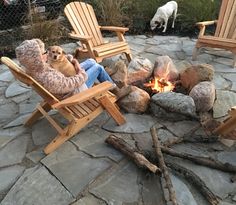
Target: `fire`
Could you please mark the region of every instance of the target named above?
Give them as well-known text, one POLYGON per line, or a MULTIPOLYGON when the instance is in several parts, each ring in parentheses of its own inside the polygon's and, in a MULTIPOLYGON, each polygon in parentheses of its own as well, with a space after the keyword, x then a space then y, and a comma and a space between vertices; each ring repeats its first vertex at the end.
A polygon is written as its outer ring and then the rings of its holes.
POLYGON ((169 81, 167 81, 163 78, 158 78, 156 77, 149 82, 144 84, 144 86, 149 87, 151 87, 152 90, 157 93, 162 92, 172 91, 173 90, 175 86, 169 81))

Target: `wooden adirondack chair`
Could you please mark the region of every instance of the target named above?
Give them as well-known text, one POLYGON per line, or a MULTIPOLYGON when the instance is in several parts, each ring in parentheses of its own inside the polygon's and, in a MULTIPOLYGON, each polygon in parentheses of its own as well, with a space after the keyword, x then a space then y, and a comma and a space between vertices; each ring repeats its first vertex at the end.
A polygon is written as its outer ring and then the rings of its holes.
POLYGON ((200 27, 200 31, 197 42, 195 48, 193 52, 193 60, 196 60, 199 48, 203 47, 207 47, 220 48, 225 49, 231 51, 234 55, 233 67, 235 67, 236 63, 236 1, 234 0, 222 0, 222 2, 218 20, 212 21, 200 22, 196 24, 200 27), (215 35, 213 36, 204 35, 206 26, 214 24, 217 23, 216 32, 215 30, 215 35))
POLYGON ((55 139, 47 145, 44 151, 47 155, 53 151, 66 141, 72 137, 80 131, 84 127, 101 113, 102 113, 104 109, 112 116, 118 125, 125 124, 125 119, 118 109, 115 103, 117 97, 108 91, 112 87, 112 83, 108 82, 104 82, 82 92, 60 101, 36 81, 31 77, 24 72, 19 66, 10 59, 6 57, 2 57, 1 60, 10 70, 16 79, 33 88, 43 99, 43 101, 37 105, 36 109, 28 119, 25 123, 26 126, 30 126, 38 119, 42 116, 46 118, 53 127, 57 130, 58 134, 55 139), (60 126, 48 113, 51 109, 56 109, 64 118, 68 120, 68 124, 64 127, 60 126))
POLYGON ((235 106, 233 107, 232 107, 228 114, 228 117, 212 132, 215 134, 219 134, 223 138, 234 140, 236 140, 236 106, 235 106))
POLYGON ((117 55, 124 52, 129 62, 132 58, 131 53, 128 43, 125 41, 124 34, 129 29, 124 27, 104 26, 99 26, 92 6, 86 3, 82 2, 71 2, 64 7, 64 12, 72 27, 74 31, 68 35, 72 38, 81 41, 81 47, 76 50, 76 58, 87 58, 89 57, 94 59, 98 62, 101 62, 105 58, 117 55), (116 32, 119 41, 113 42, 107 42, 104 40, 101 31, 104 30, 116 32))

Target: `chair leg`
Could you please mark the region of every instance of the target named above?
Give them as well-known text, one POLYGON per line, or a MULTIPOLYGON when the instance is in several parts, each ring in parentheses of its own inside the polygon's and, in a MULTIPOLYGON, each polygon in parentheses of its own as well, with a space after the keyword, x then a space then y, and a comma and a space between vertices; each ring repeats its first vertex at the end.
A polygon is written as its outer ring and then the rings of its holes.
POLYGON ((129 63, 130 61, 131 63, 132 57, 133 56, 129 53, 125 53, 126 57, 129 63))
POLYGON ((124 117, 114 104, 111 102, 107 96, 104 96, 99 99, 102 105, 110 115, 111 115, 118 125, 121 125, 125 123, 126 121, 124 117))
POLYGON ((70 139, 70 138, 74 136, 74 134, 78 132, 82 127, 80 127, 80 126, 76 128, 76 124, 75 122, 71 122, 71 124, 67 126, 64 130, 64 133, 60 134, 59 134, 44 148, 44 152, 45 154, 49 154, 59 147, 60 146, 65 142, 70 139))
MULTIPOLYGON (((26 121, 24 124, 26 126, 30 126, 36 122, 41 116, 42 118, 42 114, 37 108, 26 121)), ((40 103, 40 105, 45 111, 46 112, 50 111, 52 109, 50 105, 46 102, 45 103, 44 101, 40 103)))
POLYGON ((197 58, 197 56, 199 52, 199 48, 195 47, 193 50, 192 56, 192 60, 195 61, 197 58))
POLYGON ((71 121, 69 125, 63 129, 64 131, 64 133, 59 134, 54 138, 52 142, 51 142, 46 146, 44 150, 45 154, 49 154, 52 152, 65 142, 71 138, 76 134, 84 127, 94 119, 100 114, 102 113, 104 109, 103 110, 102 106, 100 106, 91 113, 85 117, 77 120, 75 121, 71 121))
POLYGON ((233 64, 233 68, 235 68, 236 66, 236 53, 234 56, 233 64))

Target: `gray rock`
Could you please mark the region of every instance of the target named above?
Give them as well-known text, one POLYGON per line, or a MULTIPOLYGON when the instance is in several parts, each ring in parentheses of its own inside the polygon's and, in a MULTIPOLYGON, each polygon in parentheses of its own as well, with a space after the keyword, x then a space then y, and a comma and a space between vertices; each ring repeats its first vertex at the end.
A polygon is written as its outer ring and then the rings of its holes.
POLYGON ((236 151, 231 151, 233 152, 222 152, 217 155, 218 160, 222 161, 224 163, 228 163, 232 165, 236 166, 236 151))
POLYGON ((228 195, 228 193, 230 193, 236 189, 236 185, 235 183, 231 183, 230 180, 231 175, 228 173, 206 167, 188 163, 180 160, 178 162, 179 165, 183 166, 188 169, 195 173, 205 184, 213 193, 222 199, 226 198, 228 195))
POLYGON ((147 59, 142 58, 140 57, 141 58, 137 58, 131 59, 133 60, 129 63, 128 70, 128 84, 130 84, 135 83, 139 81, 143 81, 151 76, 153 69, 153 64, 147 59))
POLYGON ((1 134, 0 137, 0 149, 3 147, 15 138, 17 136, 5 136, 1 134))
POLYGON ((10 71, 6 71, 0 74, 0 81, 7 82, 11 82, 14 78, 14 77, 10 71))
POLYGON ((204 81, 199 83, 193 87, 189 94, 189 96, 193 98, 196 107, 196 111, 199 112, 207 112, 212 109, 215 99, 215 87, 213 83, 208 81, 204 81))
POLYGON ((78 146, 79 149, 85 152, 94 157, 106 157, 110 158, 115 161, 120 161, 123 157, 123 155, 118 151, 111 146, 106 143, 105 144, 105 139, 109 136, 109 132, 106 131, 94 126, 94 127, 80 131, 81 132, 70 140, 74 143, 74 144, 78 146))
POLYGON ((213 79, 213 81, 215 85, 216 89, 229 89, 231 84, 229 80, 224 79, 221 74, 217 73, 215 73, 213 79))
POLYGON ((186 121, 170 122, 162 122, 167 129, 175 135, 179 137, 181 137, 188 133, 192 130, 197 126, 199 126, 199 122, 195 121, 190 121, 184 120, 186 121))
POLYGON ((190 190, 189 189, 177 176, 171 175, 171 180, 173 184, 174 189, 176 193, 176 196, 178 204, 183 205, 198 205, 193 196, 190 190))
POLYGON ((6 90, 5 92, 5 96, 6 98, 13 97, 17 95, 19 95, 30 91, 31 89, 30 87, 28 88, 20 86, 22 85, 18 82, 20 81, 16 81, 11 84, 10 85, 6 90))
POLYGON ((34 151, 30 152, 26 154, 26 157, 36 164, 36 163, 41 162, 39 161, 45 157, 45 153, 44 153, 42 148, 40 149, 38 149, 34 151))
POLYGON ((13 166, 1 169, 0 172, 0 182, 1 180, 0 187, 0 192, 2 192, 10 188, 15 182, 22 174, 25 169, 25 167, 17 165, 16 165, 14 166, 13 166))
POLYGON ((44 145, 48 143, 54 139, 56 137, 57 133, 57 132, 54 127, 52 127, 50 123, 45 119, 44 119, 35 123, 32 127, 32 135, 33 141, 35 145, 44 145))
POLYGON ((92 188, 90 192, 92 193, 99 198, 101 198, 107 202, 107 204, 112 205, 118 205, 136 203, 138 202, 139 194, 139 187, 137 181, 137 169, 135 165, 131 163, 128 164, 114 171, 113 175, 105 180, 100 184, 94 188, 92 188))
POLYGON ((232 107, 236 105, 236 94, 234 92, 221 90, 216 90, 216 100, 213 107, 213 117, 215 118, 219 118, 227 115, 228 114, 228 110, 232 107))
POLYGON ((122 98, 118 101, 119 106, 125 111, 131 113, 141 114, 144 113, 148 109, 150 98, 149 94, 145 91, 135 86, 132 86, 132 91, 126 96, 122 98))
POLYGON ((26 134, 25 136, 21 136, 15 139, 10 142, 4 147, 0 150, 0 167, 7 166, 15 164, 22 162, 22 161, 25 156, 28 141, 28 137, 26 134))
POLYGON ((233 59, 227 58, 215 58, 214 61, 218 63, 223 64, 227 66, 232 66, 233 62, 233 59))
POLYGON ((89 195, 81 198, 76 202, 70 205, 105 205, 107 204, 103 201, 98 199, 91 195, 89 195))
POLYGON ((156 58, 154 66, 154 69, 153 74, 154 72, 154 77, 157 77, 165 79, 165 80, 173 82, 177 80, 179 76, 179 73, 174 64, 172 60, 169 56, 160 56, 156 58))
POLYGON ((3 128, 8 128, 18 126, 24 124, 25 120, 30 116, 29 112, 28 114, 22 115, 18 117, 9 123, 4 126, 3 128))
POLYGON ((83 153, 77 150, 75 146, 73 146, 70 142, 66 142, 56 150, 49 155, 40 161, 57 177, 57 178, 72 194, 75 197, 82 192, 85 188, 87 186, 91 183, 104 171, 109 168, 111 164, 109 160, 100 158, 98 159, 89 157, 83 153))
POLYGON ((157 120, 154 118, 148 115, 127 114, 125 114, 125 115, 126 123, 122 125, 118 126, 116 124, 113 119, 111 119, 106 123, 103 126, 104 129, 112 132, 129 133, 136 133, 149 132, 151 127, 155 124, 157 120))
POLYGON ((58 205, 62 205, 69 204, 75 200, 71 195, 55 177, 51 175, 45 167, 35 167, 27 170, 24 174, 16 183, 8 193, 1 203, 1 205, 31 205, 35 204, 40 205, 51 205, 55 204, 58 205))
POLYGON ((194 101, 191 97, 180 93, 170 92, 162 92, 164 93, 159 93, 152 96, 151 101, 151 110, 154 115, 160 118, 176 120, 176 119, 181 120, 181 115, 183 116, 182 120, 185 116, 188 117, 195 117, 196 115, 196 109, 194 101), (180 115, 176 116, 175 113, 180 115))
POLYGON ((15 96, 10 99, 16 103, 20 103, 30 98, 32 94, 32 93, 31 89, 29 92, 26 92, 20 95, 15 96))
POLYGON ((18 106, 14 103, 7 103, 9 104, 0 105, 0 111, 1 109, 0 116, 0 121, 3 120, 9 119, 13 117, 17 114, 18 110, 18 106))

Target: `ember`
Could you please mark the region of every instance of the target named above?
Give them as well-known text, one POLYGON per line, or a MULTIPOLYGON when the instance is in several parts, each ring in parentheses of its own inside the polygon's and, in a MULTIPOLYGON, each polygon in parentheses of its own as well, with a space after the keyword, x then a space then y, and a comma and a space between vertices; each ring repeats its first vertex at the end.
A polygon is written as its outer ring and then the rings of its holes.
POLYGON ((163 78, 156 78, 155 76, 155 78, 151 80, 147 83, 144 84, 145 87, 151 87, 152 91, 157 93, 162 92, 172 91, 174 88, 175 87, 171 82, 167 81, 163 78))

